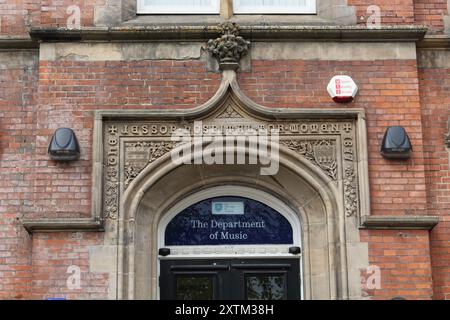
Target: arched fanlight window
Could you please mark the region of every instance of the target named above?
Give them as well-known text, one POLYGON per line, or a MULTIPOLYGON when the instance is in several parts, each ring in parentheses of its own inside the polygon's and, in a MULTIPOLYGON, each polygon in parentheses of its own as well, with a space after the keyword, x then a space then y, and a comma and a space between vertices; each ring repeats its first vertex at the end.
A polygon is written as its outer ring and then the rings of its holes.
POLYGON ((289 221, 281 214, 264 203, 243 197, 217 197, 204 200, 194 204, 183 210, 170 221, 165 229, 164 240, 166 246, 188 246, 211 245, 289 245, 294 244, 293 229, 289 221))

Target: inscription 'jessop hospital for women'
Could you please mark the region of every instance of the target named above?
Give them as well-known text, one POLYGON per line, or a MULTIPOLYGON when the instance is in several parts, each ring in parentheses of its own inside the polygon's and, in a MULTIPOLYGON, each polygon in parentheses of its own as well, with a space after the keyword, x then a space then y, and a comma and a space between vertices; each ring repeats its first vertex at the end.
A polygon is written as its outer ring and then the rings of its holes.
POLYGON ((264 130, 271 131, 276 130, 281 134, 336 134, 341 132, 342 130, 348 132, 352 130, 352 123, 318 123, 308 122, 306 123, 284 123, 264 124, 252 123, 217 125, 215 124, 204 124, 200 126, 194 125, 164 124, 148 124, 130 125, 124 124, 117 127, 113 125, 109 127, 109 133, 118 133, 123 136, 150 136, 154 135, 161 136, 169 136, 175 133, 180 129, 186 130, 192 134, 238 134, 242 131, 248 134, 249 130, 264 131, 264 130))

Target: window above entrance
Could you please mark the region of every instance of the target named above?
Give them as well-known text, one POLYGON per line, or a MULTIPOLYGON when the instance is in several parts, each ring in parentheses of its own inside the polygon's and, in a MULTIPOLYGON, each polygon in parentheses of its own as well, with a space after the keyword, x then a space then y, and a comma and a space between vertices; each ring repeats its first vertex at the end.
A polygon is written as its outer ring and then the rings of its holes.
POLYGON ((239 14, 284 14, 316 14, 316 0, 233 0, 233 9, 234 13, 239 14))
POLYGON ((166 227, 164 237, 166 246, 191 246, 214 245, 293 245, 293 229, 288 220, 281 214, 265 204, 254 200, 240 197, 217 197, 201 201, 183 210, 170 221, 166 227))
POLYGON ((138 5, 137 12, 144 14, 220 14, 220 0, 137 0, 138 5))
POLYGON ((219 14, 221 9, 221 1, 228 6, 232 7, 232 11, 236 14, 316 14, 316 0, 231 0, 233 1, 225 0, 137 0, 138 7, 137 14, 219 14))

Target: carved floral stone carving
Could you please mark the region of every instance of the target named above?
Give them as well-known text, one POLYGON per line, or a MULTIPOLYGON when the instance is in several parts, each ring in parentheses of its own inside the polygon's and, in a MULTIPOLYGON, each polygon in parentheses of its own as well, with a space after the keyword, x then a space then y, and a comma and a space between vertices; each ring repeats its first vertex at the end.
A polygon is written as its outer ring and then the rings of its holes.
MULTIPOLYGON (((280 140, 280 148, 286 148, 293 151, 317 167, 325 173, 337 188, 342 188, 342 194, 346 217, 359 215, 358 168, 357 164, 355 140, 355 126, 351 121, 345 120, 328 121, 324 120, 292 120, 282 121, 278 120, 264 121, 251 118, 246 114, 242 113, 231 103, 227 103, 220 111, 203 120, 203 129, 214 127, 219 132, 223 133, 241 128, 253 127, 265 130, 278 129, 280 140)), ((195 130, 195 122, 160 121, 156 122, 149 120, 134 120, 130 122, 107 122, 104 131, 104 161, 105 173, 103 179, 103 218, 114 220, 119 217, 119 203, 123 194, 138 175, 148 166, 171 151, 180 143, 171 140, 172 133, 180 129, 187 130, 193 134, 195 130)))
POLYGON ((222 36, 216 39, 209 40, 207 46, 208 51, 218 60, 219 66, 223 69, 238 69, 240 59, 247 54, 250 46, 250 42, 245 40, 243 37, 239 36, 239 26, 235 23, 227 22, 220 25, 220 29, 222 36))
POLYGON ((118 205, 117 200, 119 193, 119 188, 118 173, 116 169, 117 168, 109 167, 106 174, 105 191, 105 210, 104 219, 116 219, 118 215, 118 205))
POLYGON ((345 201, 345 210, 347 217, 354 216, 358 209, 358 199, 356 183, 356 176, 355 171, 352 165, 348 165, 345 169, 344 191, 345 201))
POLYGON ((301 155, 316 165, 320 168, 333 180, 337 180, 337 172, 336 149, 336 142, 331 140, 315 140, 311 141, 299 140, 289 140, 287 141, 282 141, 281 144, 285 145, 290 149, 301 155))
POLYGON ((139 142, 127 144, 126 149, 126 160, 124 168, 125 190, 129 185, 139 174, 147 165, 153 162, 164 155, 169 152, 175 147, 176 143, 169 141, 164 141, 160 142, 139 142), (133 159, 129 158, 133 157, 133 159))
POLYGON ((240 115, 230 104, 225 110, 225 111, 218 115, 220 116, 216 117, 219 119, 236 119, 243 118, 242 115, 240 115))

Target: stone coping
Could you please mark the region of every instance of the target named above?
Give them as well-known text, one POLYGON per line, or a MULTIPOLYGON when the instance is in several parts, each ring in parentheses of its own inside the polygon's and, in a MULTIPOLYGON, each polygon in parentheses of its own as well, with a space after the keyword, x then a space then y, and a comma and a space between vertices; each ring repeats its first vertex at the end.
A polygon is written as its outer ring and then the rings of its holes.
MULTIPOLYGON (((361 229, 402 230, 432 230, 439 222, 439 217, 435 216, 363 216, 361 219, 361 229)), ((53 219, 44 219, 40 220, 36 219, 22 219, 21 222, 24 227, 29 233, 40 232, 78 231, 104 231, 103 221, 97 219, 89 218, 84 219, 82 218, 77 219, 69 218, 57 218, 53 219)))
MULTIPOLYGON (((417 42, 417 47, 425 49, 450 49, 450 36, 444 35, 426 35, 427 28, 422 26, 385 26, 380 29, 369 29, 362 26, 314 26, 292 25, 266 26, 245 26, 241 26, 242 33, 247 39, 255 41, 306 41, 310 40, 325 41, 385 42, 404 41, 417 42)), ((60 28, 31 28, 30 37, 0 36, 0 49, 22 49, 39 48, 39 42, 67 42, 90 41, 161 41, 168 40, 173 41, 191 40, 204 41, 218 36, 218 27, 212 25, 208 26, 192 25, 151 25, 145 26, 101 27, 84 28, 80 30, 71 30, 60 28)))
POLYGON ((403 229, 408 230, 412 230, 416 229, 421 230, 430 230, 434 228, 439 222, 439 217, 435 216, 407 216, 409 215, 401 216, 378 216, 362 216, 361 221, 362 229, 382 229, 401 230, 403 229))
POLYGON ((90 218, 57 218, 53 219, 22 219, 21 222, 23 226, 29 233, 38 232, 50 232, 73 231, 104 231, 104 223, 102 220, 90 218))
MULTIPOLYGON (((309 40, 332 41, 374 41, 378 42, 401 41, 418 41, 423 39, 427 31, 425 26, 384 26, 378 29, 370 29, 363 26, 317 26, 293 25, 240 25, 240 35, 249 40, 258 41, 294 41, 309 40)), ((73 30, 58 28, 32 28, 30 32, 31 38, 36 41, 54 41, 58 42, 81 41, 135 41, 192 40, 203 41, 217 37, 220 31, 218 25, 147 25, 141 26, 96 27, 73 30)))
POLYGON ((421 49, 450 49, 450 36, 446 35, 429 35, 431 36, 427 36, 422 40, 417 43, 417 47, 421 49))

